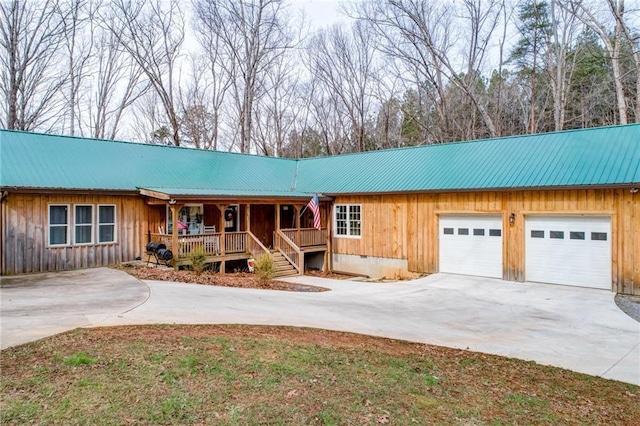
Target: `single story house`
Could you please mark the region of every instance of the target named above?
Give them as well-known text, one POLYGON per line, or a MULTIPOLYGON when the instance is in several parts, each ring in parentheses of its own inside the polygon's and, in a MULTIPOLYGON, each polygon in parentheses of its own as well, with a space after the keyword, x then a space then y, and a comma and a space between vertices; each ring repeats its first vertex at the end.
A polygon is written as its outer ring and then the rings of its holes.
POLYGON ((268 252, 283 257, 292 273, 301 273, 309 266, 378 277, 441 272, 478 275, 516 281, 529 281, 595 287, 627 294, 640 294, 640 124, 615 126, 416 147, 299 160, 0 130, 1 273, 5 275, 108 265, 145 257, 148 241, 162 242, 173 251, 176 265, 188 264, 190 250, 203 247, 210 262, 224 266, 268 252), (319 196, 321 229, 313 228, 313 214, 305 206, 315 193, 319 196))

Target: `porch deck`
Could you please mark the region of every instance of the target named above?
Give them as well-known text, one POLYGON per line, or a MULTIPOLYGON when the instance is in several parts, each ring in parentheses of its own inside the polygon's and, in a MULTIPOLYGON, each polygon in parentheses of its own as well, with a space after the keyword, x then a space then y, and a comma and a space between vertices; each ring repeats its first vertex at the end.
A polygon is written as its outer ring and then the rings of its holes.
MULTIPOLYGON (((190 235, 177 235, 177 244, 174 244, 174 234, 150 234, 151 241, 162 243, 174 252, 173 264, 177 267, 191 264, 189 254, 197 249, 202 249, 205 254, 207 263, 221 262, 253 258, 257 258, 264 254, 270 254, 270 248, 265 247, 259 239, 249 231, 217 233, 206 233, 190 235), (220 243, 224 240, 224 245, 220 243)), ((274 249, 282 252, 285 256, 299 272, 303 273, 305 252, 315 252, 327 250, 326 240, 327 236, 327 228, 319 230, 314 228, 306 229, 297 229, 281 229, 274 232, 274 249)))

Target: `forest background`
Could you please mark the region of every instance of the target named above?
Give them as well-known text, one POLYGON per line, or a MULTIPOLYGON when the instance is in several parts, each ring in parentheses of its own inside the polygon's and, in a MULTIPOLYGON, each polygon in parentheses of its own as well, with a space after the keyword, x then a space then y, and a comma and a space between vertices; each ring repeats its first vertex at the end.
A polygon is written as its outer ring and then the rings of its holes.
POLYGON ((109 139, 126 139, 140 142, 298 158, 493 137, 640 122, 640 0, 405 0, 341 2, 342 21, 317 28, 295 0, 0 0, 0 124, 1 128, 109 139))

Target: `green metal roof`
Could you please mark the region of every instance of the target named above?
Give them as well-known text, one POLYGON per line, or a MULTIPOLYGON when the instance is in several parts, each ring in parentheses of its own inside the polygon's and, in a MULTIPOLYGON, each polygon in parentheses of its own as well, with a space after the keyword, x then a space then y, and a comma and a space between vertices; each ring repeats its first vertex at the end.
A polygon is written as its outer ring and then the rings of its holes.
POLYGON ((110 190, 136 190, 140 188, 190 188, 200 190, 202 194, 218 191, 243 191, 250 190, 256 193, 290 192, 296 171, 296 161, 231 153, 152 145, 8 131, 0 131, 0 187, 18 187, 110 190))
POLYGON ((135 191, 142 188, 177 196, 306 197, 312 193, 336 194, 499 189, 631 185, 640 184, 640 124, 607 127, 406 148, 310 159, 294 160, 211 151, 0 130, 0 188, 30 188, 135 191))
POLYGON ((326 194, 386 192, 505 189, 514 188, 605 186, 640 183, 640 124, 635 124, 520 136, 396 149, 313 159, 301 161, 298 188, 303 191, 318 191, 326 194))

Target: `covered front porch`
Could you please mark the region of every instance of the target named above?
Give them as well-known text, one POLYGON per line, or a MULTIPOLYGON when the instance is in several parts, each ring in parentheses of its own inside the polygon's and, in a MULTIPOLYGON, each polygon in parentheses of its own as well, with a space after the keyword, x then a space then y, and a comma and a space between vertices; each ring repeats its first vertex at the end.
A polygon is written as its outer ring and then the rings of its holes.
POLYGON ((321 197, 320 210, 321 229, 313 228, 313 212, 305 207, 308 199, 292 198, 277 199, 269 198, 256 198, 252 199, 207 197, 180 197, 176 194, 166 194, 155 191, 140 190, 146 196, 151 213, 148 241, 165 244, 173 253, 173 266, 177 268, 191 264, 190 253, 201 248, 206 257, 206 263, 214 264, 220 272, 225 272, 231 262, 237 267, 240 261, 252 258, 257 259, 266 254, 273 256, 277 275, 303 274, 309 265, 322 270, 328 270, 328 251, 330 243, 329 202, 321 197))

